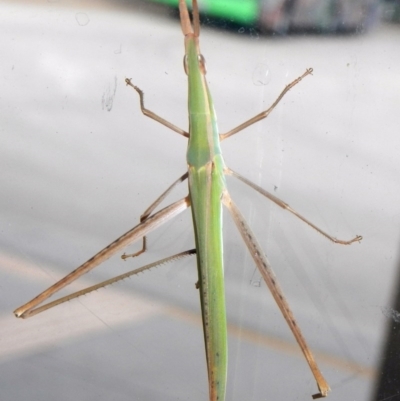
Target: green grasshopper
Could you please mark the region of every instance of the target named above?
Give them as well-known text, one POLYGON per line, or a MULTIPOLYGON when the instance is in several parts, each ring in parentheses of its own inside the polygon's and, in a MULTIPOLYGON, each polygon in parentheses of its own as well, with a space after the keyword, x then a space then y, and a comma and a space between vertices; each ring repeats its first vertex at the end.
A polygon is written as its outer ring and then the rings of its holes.
POLYGON ((216 115, 205 77, 206 73, 205 60, 200 52, 199 43, 200 24, 197 0, 192 0, 192 25, 185 1, 179 0, 181 26, 185 39, 184 69, 188 77, 189 95, 188 99, 189 119, 189 131, 182 130, 144 107, 144 94, 139 88, 132 84, 130 79, 126 79, 126 84, 130 86, 139 94, 141 111, 147 116, 155 120, 188 139, 187 159, 188 171, 170 186, 144 213, 139 224, 116 240, 68 275, 27 303, 14 311, 16 317, 27 318, 59 304, 148 269, 159 264, 195 253, 197 258, 198 279, 197 288, 199 288, 208 375, 210 401, 225 401, 227 374, 227 330, 224 283, 222 221, 223 205, 228 209, 252 257, 296 339, 306 359, 315 378, 319 391, 313 398, 325 397, 330 389, 328 384, 322 375, 304 339, 268 261, 254 235, 230 196, 226 185, 225 176, 230 175, 239 179, 278 205, 296 216, 333 242, 346 245, 361 240, 362 236, 357 236, 349 241, 339 240, 327 234, 302 216, 281 200, 227 167, 224 162, 220 147, 220 142, 268 116, 288 91, 305 77, 312 73, 312 69, 307 69, 304 74, 285 87, 275 102, 269 108, 225 134, 218 134, 216 115), (146 250, 146 235, 183 211, 191 206, 196 249, 187 251, 181 253, 129 272, 41 306, 37 306, 58 291, 97 266, 132 242, 142 239, 142 249, 131 255, 121 255, 124 259, 130 256, 137 256, 146 250), (188 178, 189 195, 184 198, 153 214, 153 212, 175 186, 188 178))

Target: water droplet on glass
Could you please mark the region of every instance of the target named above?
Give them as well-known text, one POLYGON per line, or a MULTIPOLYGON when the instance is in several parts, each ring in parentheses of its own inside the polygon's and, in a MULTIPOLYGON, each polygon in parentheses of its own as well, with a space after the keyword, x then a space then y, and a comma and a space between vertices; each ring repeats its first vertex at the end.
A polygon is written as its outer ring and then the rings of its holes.
POLYGON ((116 92, 117 86, 117 78, 115 75, 114 80, 114 85, 112 89, 111 84, 109 84, 102 96, 102 110, 106 109, 110 112, 113 106, 113 103, 116 92))
POLYGON ((238 31, 238 33, 242 34, 242 33, 246 32, 245 31, 244 27, 241 27, 238 31))
POLYGON ((80 26, 84 26, 88 24, 90 21, 90 20, 87 14, 82 12, 79 12, 75 14, 75 18, 78 23, 80 26))
POLYGON ((254 287, 261 287, 261 279, 257 280, 250 280, 250 284, 254 287))
POLYGON ((253 71, 252 78, 254 85, 259 86, 267 85, 270 81, 270 71, 268 65, 264 62, 260 62, 253 71))
POLYGON ((250 28, 250 37, 251 37, 257 40, 259 39, 259 32, 255 29, 254 28, 250 28))

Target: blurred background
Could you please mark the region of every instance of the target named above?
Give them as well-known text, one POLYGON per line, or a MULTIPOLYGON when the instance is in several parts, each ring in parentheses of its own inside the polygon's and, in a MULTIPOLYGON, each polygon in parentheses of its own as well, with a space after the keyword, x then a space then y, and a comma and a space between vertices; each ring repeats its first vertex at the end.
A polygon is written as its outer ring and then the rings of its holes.
MULTIPOLYGON (((182 67, 183 40, 174 3, 142 1, 13 0, 0 2, 1 37, 0 234, 0 400, 208 400, 208 388, 194 258, 172 263, 68 303, 27 320, 17 320, 11 313, 135 225, 149 204, 185 171, 186 140, 141 114, 137 94, 123 83, 126 77, 146 92, 146 107, 187 130, 187 81, 182 67)), ((255 232, 273 266, 305 336, 332 389, 329 400, 396 400, 399 396, 398 376, 400 303, 397 299, 399 260, 400 199, 399 176, 400 42, 399 1, 229 1, 200 1, 202 13, 201 46, 208 68, 207 76, 222 134, 269 107, 284 87, 311 66, 315 72, 290 91, 269 118, 223 142, 224 157, 228 166, 275 194, 331 235, 345 240, 363 234, 363 241, 349 246, 334 245, 299 220, 233 179, 228 179, 229 190, 255 232)), ((309 400, 317 390, 309 369, 227 213, 224 221, 226 293, 229 319, 229 369, 227 400, 309 400)), ((67 293, 193 246, 191 214, 187 211, 149 236, 149 251, 135 260, 122 261, 117 255, 62 293, 67 293)), ((187 186, 183 183, 166 204, 187 194, 187 186)), ((135 251, 141 246, 137 242, 126 251, 135 251)))

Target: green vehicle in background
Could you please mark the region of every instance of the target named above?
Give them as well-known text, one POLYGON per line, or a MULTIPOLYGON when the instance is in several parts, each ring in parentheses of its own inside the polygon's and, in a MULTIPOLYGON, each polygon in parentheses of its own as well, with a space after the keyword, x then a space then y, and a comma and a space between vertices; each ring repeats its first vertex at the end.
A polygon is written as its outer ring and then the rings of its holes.
MULTIPOLYGON (((204 15, 220 19, 226 19, 235 24, 242 24, 247 26, 254 25, 258 18, 259 6, 259 0, 198 0, 199 8, 202 15, 204 15)), ((174 7, 178 7, 178 0, 152 0, 150 1, 167 4, 174 7)), ((190 1, 186 1, 190 9, 191 7, 190 1)))
MULTIPOLYGON (((274 33, 284 34, 288 32, 311 31, 323 33, 363 33, 372 27, 378 19, 379 0, 199 0, 199 7, 202 15, 210 18, 224 20, 233 25, 240 25, 248 27, 257 27, 260 31, 274 33)), ((176 8, 179 0, 151 0, 151 1, 165 4, 176 8)))

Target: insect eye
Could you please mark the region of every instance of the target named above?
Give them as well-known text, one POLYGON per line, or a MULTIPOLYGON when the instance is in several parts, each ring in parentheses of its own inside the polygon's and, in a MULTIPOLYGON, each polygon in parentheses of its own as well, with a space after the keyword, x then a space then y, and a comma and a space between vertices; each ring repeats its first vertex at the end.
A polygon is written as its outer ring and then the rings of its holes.
POLYGON ((184 70, 186 75, 188 75, 188 64, 187 55, 184 55, 183 62, 184 70))
POLYGON ((198 59, 199 65, 204 75, 205 73, 206 75, 207 70, 206 69, 206 62, 204 57, 201 53, 198 57, 198 59))

